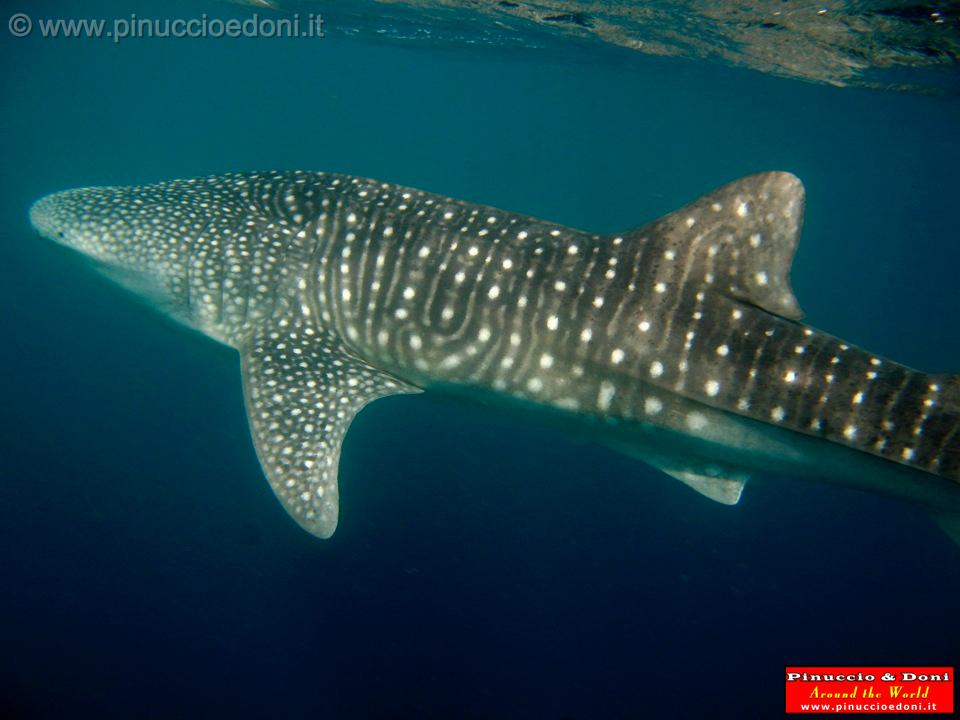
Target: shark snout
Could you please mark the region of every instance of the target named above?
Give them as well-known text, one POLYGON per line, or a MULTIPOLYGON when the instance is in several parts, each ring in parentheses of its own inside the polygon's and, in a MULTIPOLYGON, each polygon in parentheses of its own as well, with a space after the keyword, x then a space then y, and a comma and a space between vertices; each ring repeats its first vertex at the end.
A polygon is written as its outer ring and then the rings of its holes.
POLYGON ((98 188, 84 189, 80 188, 49 194, 36 201, 30 208, 30 221, 37 232, 43 237, 97 260, 111 261, 115 259, 116 242, 111 233, 117 224, 114 220, 104 221, 102 210, 105 196, 109 202, 110 196, 98 188))
POLYGON ((46 196, 36 201, 30 208, 30 221, 35 230, 43 237, 62 243, 66 240, 66 226, 60 219, 57 210, 58 205, 57 200, 58 194, 46 196))

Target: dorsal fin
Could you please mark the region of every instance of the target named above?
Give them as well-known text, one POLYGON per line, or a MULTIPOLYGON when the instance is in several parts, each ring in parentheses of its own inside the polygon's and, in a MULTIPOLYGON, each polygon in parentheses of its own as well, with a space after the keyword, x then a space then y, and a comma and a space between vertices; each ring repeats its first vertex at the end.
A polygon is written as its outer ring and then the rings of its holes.
POLYGON ((691 276, 709 277, 714 288, 718 291, 786 318, 799 319, 803 314, 791 289, 789 275, 801 228, 804 204, 804 189, 799 179, 787 172, 769 172, 745 177, 724 186, 630 234, 658 244, 658 250, 674 252, 678 262, 690 263, 691 276))

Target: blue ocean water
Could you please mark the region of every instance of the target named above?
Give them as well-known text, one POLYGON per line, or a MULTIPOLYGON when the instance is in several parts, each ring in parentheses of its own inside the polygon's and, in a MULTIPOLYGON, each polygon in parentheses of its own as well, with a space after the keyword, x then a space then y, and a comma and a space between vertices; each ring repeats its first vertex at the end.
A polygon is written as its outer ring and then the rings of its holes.
MULTIPOLYGON (((809 323, 888 357, 930 371, 960 371, 960 239, 955 178, 960 164, 960 98, 826 87, 703 63, 538 39, 536 48, 389 42, 372 33, 337 33, 334 16, 325 39, 58 40, 0 34, 0 174, 3 431, 0 443, 0 703, 5 717, 586 718, 779 717, 782 707, 785 664, 960 664, 960 552, 922 511, 884 497, 770 476, 752 481, 735 509, 715 504, 642 464, 499 411, 427 395, 383 399, 363 411, 351 428, 341 457, 341 526, 329 542, 311 538, 287 517, 264 480, 247 433, 236 354, 165 320, 31 232, 26 209, 41 194, 73 186, 138 183, 235 170, 296 167, 370 176, 604 232, 637 226, 729 180, 759 170, 790 170, 806 183, 808 213, 792 281, 809 323)), ((93 3, 33 2, 34 16, 248 16, 252 9, 202 2, 93 3)))

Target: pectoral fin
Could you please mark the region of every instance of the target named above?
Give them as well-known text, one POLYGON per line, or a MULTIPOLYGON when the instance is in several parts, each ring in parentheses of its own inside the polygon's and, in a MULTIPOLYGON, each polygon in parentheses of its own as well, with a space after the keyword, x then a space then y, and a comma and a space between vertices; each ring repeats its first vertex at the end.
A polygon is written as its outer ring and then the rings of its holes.
POLYGON ((283 307, 255 333, 242 355, 244 390, 250 427, 261 465, 278 499, 304 529, 321 538, 329 538, 336 529, 338 518, 338 467, 341 443, 354 416, 369 402, 384 396, 419 391, 351 356, 334 335, 316 326, 297 311, 283 307))

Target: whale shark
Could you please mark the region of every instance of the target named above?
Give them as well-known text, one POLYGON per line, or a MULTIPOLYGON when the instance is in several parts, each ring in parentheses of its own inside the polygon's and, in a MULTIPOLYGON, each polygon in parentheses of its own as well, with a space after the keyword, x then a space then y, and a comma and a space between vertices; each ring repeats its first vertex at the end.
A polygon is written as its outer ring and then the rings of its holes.
POLYGON ((804 185, 790 172, 767 172, 738 179, 657 220, 623 233, 595 234, 532 217, 370 179, 320 172, 276 171, 227 174, 134 187, 98 187, 67 190, 43 197, 30 208, 31 223, 41 235, 82 254, 97 269, 176 320, 239 351, 249 426, 263 472, 286 510, 307 531, 322 539, 333 535, 339 518, 338 469, 341 444, 356 413, 379 397, 427 390, 499 402, 507 409, 519 408, 644 461, 715 501, 734 506, 749 478, 770 473, 833 482, 892 495, 923 506, 960 543, 960 374, 932 374, 910 369, 804 324, 789 278, 804 213, 804 185))

